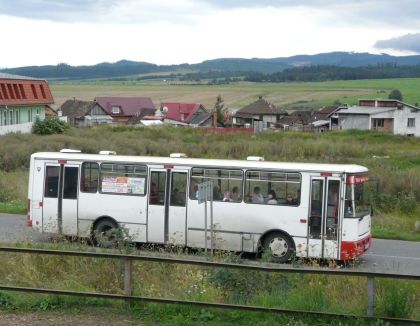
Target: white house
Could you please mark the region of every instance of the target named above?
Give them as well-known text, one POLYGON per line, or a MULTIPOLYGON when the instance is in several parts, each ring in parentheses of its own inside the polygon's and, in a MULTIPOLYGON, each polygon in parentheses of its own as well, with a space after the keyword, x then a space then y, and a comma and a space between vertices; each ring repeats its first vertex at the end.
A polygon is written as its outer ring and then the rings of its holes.
POLYGON ((390 132, 397 135, 403 135, 420 137, 420 108, 397 100, 378 99, 376 100, 359 100, 359 104, 348 108, 344 107, 337 111, 339 127, 342 130, 351 129, 376 130, 386 132, 390 132))

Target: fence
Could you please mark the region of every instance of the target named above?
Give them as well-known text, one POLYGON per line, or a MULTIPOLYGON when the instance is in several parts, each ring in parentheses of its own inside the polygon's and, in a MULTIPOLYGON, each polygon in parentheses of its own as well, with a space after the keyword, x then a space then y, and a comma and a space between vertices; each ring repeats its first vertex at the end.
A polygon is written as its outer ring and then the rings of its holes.
POLYGON ((23 254, 34 254, 98 258, 119 259, 124 261, 124 295, 92 292, 81 292, 51 289, 11 286, 0 284, 0 290, 62 295, 93 297, 124 300, 186 305, 206 307, 228 309, 234 309, 263 312, 313 315, 333 317, 359 318, 368 319, 379 319, 394 322, 413 323, 418 324, 420 320, 413 320, 374 316, 375 278, 407 279, 412 280, 420 280, 420 275, 403 275, 392 273, 384 273, 337 269, 319 269, 307 267, 297 268, 298 267, 280 265, 275 267, 258 264, 239 264, 209 261, 204 259, 183 259, 167 257, 160 257, 144 255, 134 255, 107 253, 53 250, 45 249, 22 248, 6 247, 0 247, 0 252, 7 252, 23 254), (325 274, 327 275, 367 277, 367 293, 368 299, 367 316, 362 316, 314 311, 308 311, 268 307, 244 305, 194 301, 138 296, 133 296, 132 277, 132 267, 135 260, 161 263, 195 265, 216 268, 229 268, 277 273, 325 274))
POLYGON ((252 128, 204 128, 202 129, 208 132, 212 132, 218 135, 232 134, 236 133, 241 134, 254 134, 254 129, 252 128))

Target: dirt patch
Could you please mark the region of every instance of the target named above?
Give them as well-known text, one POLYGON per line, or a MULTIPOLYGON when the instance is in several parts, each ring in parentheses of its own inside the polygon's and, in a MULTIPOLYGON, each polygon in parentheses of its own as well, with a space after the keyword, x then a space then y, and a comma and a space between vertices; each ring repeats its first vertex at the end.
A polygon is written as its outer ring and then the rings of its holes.
POLYGON ((146 325, 140 321, 132 319, 128 316, 119 314, 115 312, 99 311, 94 311, 82 311, 60 312, 41 312, 19 313, 10 313, 0 312, 0 326, 59 326, 106 326, 110 325, 114 326, 131 325, 146 325))

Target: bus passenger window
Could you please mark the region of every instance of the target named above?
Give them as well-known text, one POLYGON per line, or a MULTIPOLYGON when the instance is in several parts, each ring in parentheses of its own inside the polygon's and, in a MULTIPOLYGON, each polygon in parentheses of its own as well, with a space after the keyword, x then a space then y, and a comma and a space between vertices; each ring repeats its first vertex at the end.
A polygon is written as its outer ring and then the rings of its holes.
POLYGON ((242 202, 243 176, 243 172, 240 170, 216 169, 193 168, 191 175, 190 199, 197 199, 198 185, 207 181, 213 181, 213 201, 234 202, 242 202))
POLYGON ((44 196, 44 197, 53 198, 57 198, 58 196, 59 173, 60 166, 47 166, 46 169, 44 196))
POLYGON ((299 206, 300 200, 301 177, 299 173, 274 172, 260 171, 249 171, 246 173, 245 202, 253 204, 282 205, 299 206))
POLYGON ((99 171, 99 164, 97 163, 90 162, 86 162, 82 164, 81 186, 81 191, 83 192, 92 193, 96 193, 98 189, 99 171))
POLYGON ((65 167, 64 178, 63 199, 77 199, 78 177, 78 168, 76 167, 65 167))

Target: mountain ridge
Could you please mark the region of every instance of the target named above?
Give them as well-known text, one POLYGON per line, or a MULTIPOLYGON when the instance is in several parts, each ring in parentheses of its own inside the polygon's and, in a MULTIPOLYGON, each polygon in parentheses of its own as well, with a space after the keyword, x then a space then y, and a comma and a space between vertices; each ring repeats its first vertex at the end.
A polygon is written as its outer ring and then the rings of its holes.
POLYGON ((152 63, 141 61, 135 61, 123 59, 113 63, 108 62, 104 62, 93 65, 88 65, 72 66, 65 63, 60 63, 56 65, 32 66, 0 69, 1 72, 39 78, 52 79, 85 79, 110 78, 132 76, 144 74, 168 72, 176 74, 183 70, 192 70, 198 72, 224 71, 225 72, 257 72, 266 74, 280 72, 288 68, 307 66, 326 65, 344 67, 363 67, 387 64, 404 65, 416 65, 420 64, 420 55, 400 56, 394 56, 387 54, 377 54, 335 51, 337 52, 322 53, 311 55, 296 55, 288 57, 264 58, 220 58, 202 61, 201 63, 190 64, 186 63, 169 65, 159 65, 152 63))

